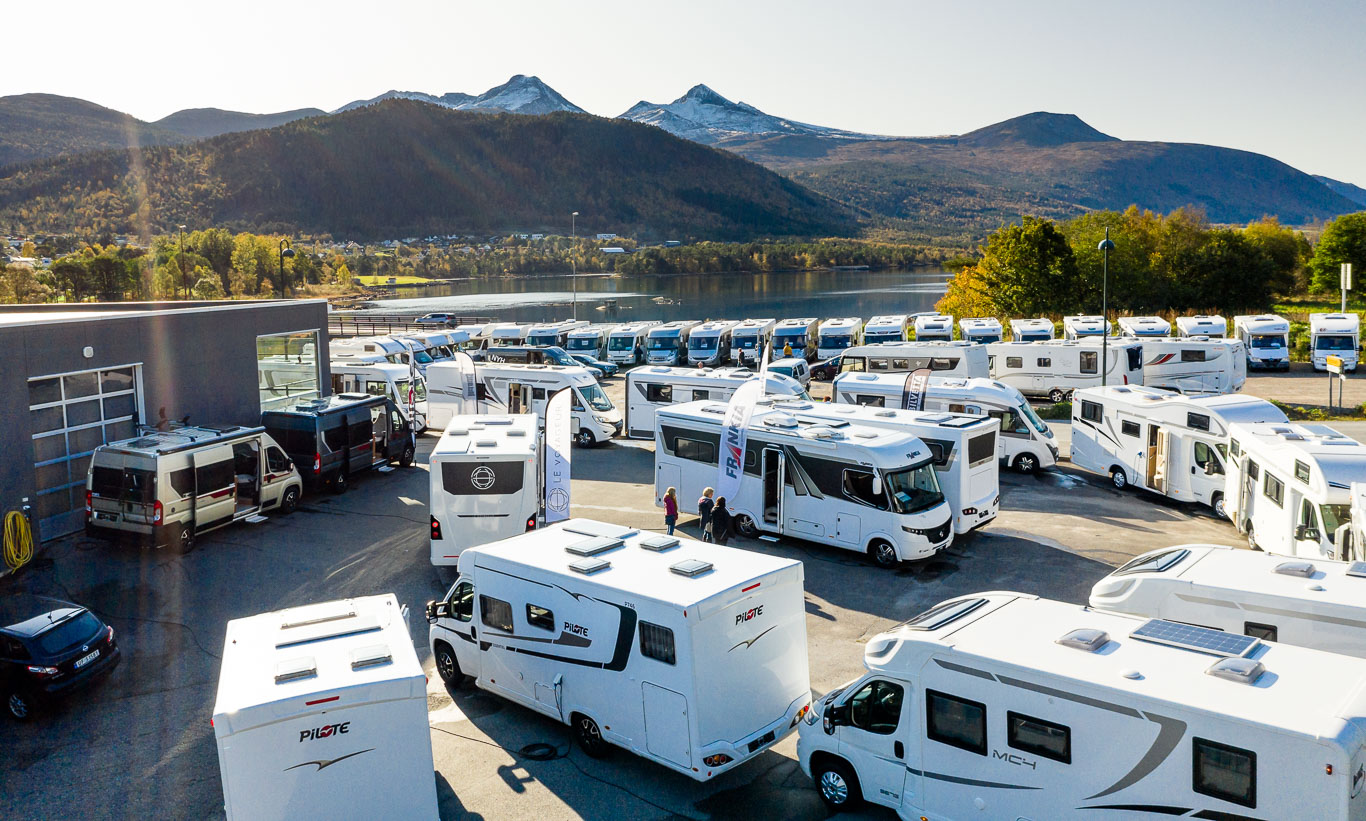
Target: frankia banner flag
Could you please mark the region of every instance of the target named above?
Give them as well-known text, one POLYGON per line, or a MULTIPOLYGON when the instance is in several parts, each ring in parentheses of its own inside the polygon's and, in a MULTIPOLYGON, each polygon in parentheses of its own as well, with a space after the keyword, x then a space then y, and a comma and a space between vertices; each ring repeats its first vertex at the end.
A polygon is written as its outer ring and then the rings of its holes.
POLYGON ((748 425, 756 403, 762 394, 763 380, 762 375, 760 379, 747 381, 738 388, 728 403, 721 440, 716 486, 716 495, 732 501, 737 497, 743 476, 743 469, 748 425))
POLYGON ((570 513, 571 465, 572 389, 567 387, 554 392, 546 403, 545 418, 544 457, 542 461, 545 510, 545 522, 548 524, 569 519, 570 513))

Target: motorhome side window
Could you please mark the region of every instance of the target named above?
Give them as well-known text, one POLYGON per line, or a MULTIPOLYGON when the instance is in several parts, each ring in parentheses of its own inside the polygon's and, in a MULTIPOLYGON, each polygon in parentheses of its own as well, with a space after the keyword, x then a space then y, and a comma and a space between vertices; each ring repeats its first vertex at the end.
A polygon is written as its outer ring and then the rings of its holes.
POLYGON ((1193 741, 1193 790, 1198 793, 1249 807, 1256 807, 1256 756, 1254 752, 1196 737, 1193 741))
POLYGON ((1008 368, 1015 369, 1022 368, 1022 357, 1008 357, 1006 359, 1006 367, 1008 368))
POLYGON ((1141 347, 1135 347, 1127 349, 1128 363, 1128 370, 1133 371, 1140 370, 1142 366, 1142 351, 1141 347))
POLYGON ((1181 352, 1181 362, 1202 362, 1206 361, 1206 351, 1202 350, 1195 350, 1183 349, 1181 352))
POLYGON ((1236 457, 1241 454, 1241 447, 1239 443, 1236 439, 1230 439, 1229 444, 1231 453, 1236 457))
MULTIPOLYGON (((194 495, 195 483, 194 468, 184 468, 168 472, 168 481, 173 491, 182 498, 194 495)), ((269 470, 273 472, 278 469, 272 466, 269 470)), ((270 451, 279 452, 273 447, 270 451)), ((282 467, 277 470, 287 469, 282 467)))
POLYGON ((487 627, 493 628, 511 634, 514 630, 511 604, 505 601, 488 596, 480 595, 479 600, 482 623, 487 627))
POLYGON ((371 442, 373 437, 373 424, 371 419, 367 416, 351 422, 349 426, 349 437, 351 446, 355 447, 367 444, 371 442))
POLYGON ((996 447, 995 438, 992 434, 988 433, 969 439, 968 445, 968 459, 970 467, 974 467, 996 458, 996 447))
POLYGON ((642 655, 673 666, 676 662, 674 635, 673 631, 669 628, 642 621, 639 624, 639 636, 640 648, 642 655))
POLYGON ((1093 422, 1100 423, 1103 417, 1103 408, 1101 404, 1084 400, 1081 402, 1081 412, 1082 418, 1093 422))
POLYGON ((863 395, 855 395, 856 404, 862 406, 881 407, 885 407, 885 399, 883 396, 863 395))
POLYGON ((866 360, 862 357, 843 357, 841 365, 841 372, 864 372, 866 368, 866 360))
POLYGON ((958 361, 956 358, 931 358, 930 365, 931 370, 952 370, 957 367, 958 361))
POLYGON ((1197 441, 1194 445, 1194 464, 1208 475, 1224 474, 1223 466, 1214 449, 1205 443, 1197 441))
POLYGON ((1260 472, 1258 464, 1249 459, 1247 462, 1247 474, 1250 479, 1256 481, 1259 477, 1260 472))
POLYGON ((1029 434, 1029 429, 1019 415, 1010 410, 990 411, 988 415, 999 420, 1002 434, 1029 434))
POLYGON ((367 380, 365 384, 365 393, 371 396, 385 396, 388 392, 388 386, 386 382, 373 381, 367 380))
POLYGON ((533 401, 543 401, 546 397, 546 392, 544 388, 538 387, 533 387, 532 391, 533 401))
POLYGON ((1210 431, 1210 418, 1208 415, 1195 413, 1187 413, 1187 427, 1197 430, 1210 431))
POLYGON ((1070 728, 1045 720, 1007 711, 1008 746, 1066 764, 1071 764, 1070 735, 1070 728))
POLYGON ((842 485, 845 496, 855 501, 883 510, 887 510, 887 500, 885 495, 880 489, 874 494, 874 474, 867 471, 844 469, 843 474, 842 485))
POLYGON ((692 392, 692 400, 697 401, 710 400, 710 391, 703 389, 694 389, 692 392))
POLYGON ((1136 422, 1124 420, 1121 423, 1121 433, 1127 436, 1136 437, 1140 437, 1140 427, 1136 422))
POLYGON ((662 384, 650 384, 646 386, 646 399, 650 402, 658 402, 665 403, 672 402, 672 385, 662 384))
POLYGON ((1036 367, 1051 367, 1051 357, 1040 357, 1036 359, 1036 367))
POLYGON ((1296 480, 1304 484, 1309 484, 1310 478, 1310 470, 1308 465, 1298 460, 1294 461, 1294 474, 1296 480))
POLYGON ((874 734, 889 735, 897 731, 904 694, 904 687, 890 682, 875 680, 867 684, 850 698, 848 704, 848 713, 850 725, 874 734))
POLYGON ((695 461, 710 463, 716 463, 716 449, 714 444, 710 442, 691 439, 679 436, 674 439, 674 452, 678 457, 695 461))
POLYGON ((282 451, 277 448, 272 446, 267 448, 266 456, 267 460, 267 468, 269 472, 274 473, 286 472, 289 468, 289 463, 287 458, 282 451))
POLYGON ((1097 352, 1091 351, 1082 351, 1080 354, 1080 372, 1084 374, 1093 374, 1098 373, 1098 356, 1097 352))
POLYGON ((1264 496, 1269 499, 1279 507, 1283 506, 1284 483, 1271 474, 1267 474, 1264 483, 1264 496))
POLYGON ((1245 622, 1244 635, 1267 641, 1275 642, 1278 641, 1278 629, 1276 626, 1251 622, 1245 622))
POLYGON ((236 481, 232 459, 205 465, 196 468, 197 488, 200 495, 235 485, 236 481))
POLYGON ((983 703, 969 700, 931 690, 926 690, 926 735, 932 740, 984 756, 987 755, 986 707, 983 703))
POLYGON ((344 419, 337 419, 335 424, 327 428, 323 431, 323 438, 325 443, 330 451, 335 452, 344 451, 347 447, 347 430, 344 419))
POLYGON ((449 601, 450 612, 452 617, 461 622, 468 622, 472 620, 474 595, 472 584, 463 582, 456 586, 449 601))
POLYGON ((528 603, 526 606, 526 620, 530 626, 550 631, 553 631, 555 627, 555 620, 552 610, 528 603))

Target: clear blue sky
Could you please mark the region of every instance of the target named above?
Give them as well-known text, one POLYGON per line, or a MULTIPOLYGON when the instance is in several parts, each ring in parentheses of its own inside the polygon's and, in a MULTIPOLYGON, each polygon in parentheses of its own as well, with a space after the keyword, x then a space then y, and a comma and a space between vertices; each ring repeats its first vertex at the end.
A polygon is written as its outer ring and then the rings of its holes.
POLYGON ((42 91, 80 97, 152 120, 181 108, 210 106, 257 112, 312 106, 327 109, 390 89, 479 93, 517 73, 536 74, 586 111, 613 117, 641 99, 667 102, 698 82, 775 114, 814 123, 876 133, 910 135, 959 133, 1033 110, 1075 113, 1094 127, 1120 138, 1208 143, 1266 153, 1304 170, 1366 185, 1366 2, 1160 1, 1133 3, 850 0, 572 2, 385 0, 186 2, 80 0, 12 3, 0 21, 4 55, 0 94, 42 91))

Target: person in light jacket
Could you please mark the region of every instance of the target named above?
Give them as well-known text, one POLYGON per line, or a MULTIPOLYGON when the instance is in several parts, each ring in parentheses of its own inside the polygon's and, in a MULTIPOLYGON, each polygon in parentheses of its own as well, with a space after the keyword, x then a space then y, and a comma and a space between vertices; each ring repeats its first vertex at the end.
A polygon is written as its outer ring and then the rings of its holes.
POLYGON ((729 539, 732 517, 726 506, 726 498, 718 497, 713 508, 711 524, 714 543, 725 545, 729 539))
POLYGON ((665 512, 664 520, 667 530, 667 535, 673 535, 678 516, 678 512, 677 493, 676 488, 671 486, 666 490, 663 501, 665 512))

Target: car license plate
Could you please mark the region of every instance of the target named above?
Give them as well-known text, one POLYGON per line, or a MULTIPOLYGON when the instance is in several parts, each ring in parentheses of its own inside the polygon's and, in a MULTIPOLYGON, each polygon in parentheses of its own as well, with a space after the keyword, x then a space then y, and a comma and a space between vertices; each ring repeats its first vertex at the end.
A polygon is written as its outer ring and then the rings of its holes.
POLYGON ((93 661, 100 655, 100 651, 98 649, 91 652, 85 656, 77 660, 74 665, 74 669, 78 669, 93 661))
POLYGON ((96 519, 108 521, 118 521, 118 516, 117 514, 101 512, 96 512, 96 519))

